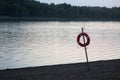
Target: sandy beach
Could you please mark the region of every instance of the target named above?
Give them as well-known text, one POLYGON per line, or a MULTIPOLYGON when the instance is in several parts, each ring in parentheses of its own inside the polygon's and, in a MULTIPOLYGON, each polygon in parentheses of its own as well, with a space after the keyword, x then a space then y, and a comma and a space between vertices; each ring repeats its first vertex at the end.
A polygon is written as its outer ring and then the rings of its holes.
POLYGON ((102 61, 90 62, 90 70, 88 73, 86 63, 78 63, 70 64, 56 65, 50 66, 34 67, 24 68, 14 69, 0 70, 0 80, 120 80, 120 61, 119 59, 117 60, 102 61))

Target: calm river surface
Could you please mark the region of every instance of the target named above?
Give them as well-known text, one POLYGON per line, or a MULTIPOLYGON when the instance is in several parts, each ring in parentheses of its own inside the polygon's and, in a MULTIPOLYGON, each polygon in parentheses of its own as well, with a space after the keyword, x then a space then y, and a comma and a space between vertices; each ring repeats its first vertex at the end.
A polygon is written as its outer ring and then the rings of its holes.
POLYGON ((77 35, 81 32, 81 27, 84 27, 85 29, 84 31, 88 33, 90 37, 91 41, 89 46, 87 46, 89 61, 107 60, 116 59, 120 59, 120 22, 93 22, 59 22, 55 21, 57 22, 0 22, 0 69, 15 68, 27 67, 38 66, 50 65, 61 64, 73 63, 84 62, 86 61, 84 50, 84 48, 77 45, 76 39, 77 35))

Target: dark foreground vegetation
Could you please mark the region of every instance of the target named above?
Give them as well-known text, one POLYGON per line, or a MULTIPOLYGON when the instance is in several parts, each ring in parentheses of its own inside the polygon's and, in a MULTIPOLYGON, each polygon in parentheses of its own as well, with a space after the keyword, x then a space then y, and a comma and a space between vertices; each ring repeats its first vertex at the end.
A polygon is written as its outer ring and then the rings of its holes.
POLYGON ((22 18, 26 17, 29 18, 29 17, 33 18, 31 17, 47 18, 50 19, 50 18, 54 19, 54 18, 58 19, 62 18, 65 19, 69 19, 67 20, 71 19, 86 20, 86 19, 91 20, 120 20, 120 7, 107 8, 105 7, 88 7, 84 6, 84 7, 77 6, 73 6, 69 4, 64 3, 62 4, 58 4, 50 3, 52 4, 41 3, 37 1, 33 0, 0 0, 0 15, 2 18, 2 20, 4 16, 6 20, 7 17, 24 17, 22 18))
POLYGON ((1 70, 0 73, 0 80, 120 80, 120 60, 111 60, 109 61, 104 61, 90 62, 90 71, 88 72, 87 70, 86 63, 70 64, 63 65, 49 66, 40 67, 26 68, 17 69, 7 70, 9 69, 5 70, 1 70))

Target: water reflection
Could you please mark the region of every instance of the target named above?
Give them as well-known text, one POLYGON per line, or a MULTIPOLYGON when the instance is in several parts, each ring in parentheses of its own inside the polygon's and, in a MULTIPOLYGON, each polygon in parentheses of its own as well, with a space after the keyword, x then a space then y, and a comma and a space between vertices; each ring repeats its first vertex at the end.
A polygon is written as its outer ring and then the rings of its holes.
POLYGON ((120 57, 120 41, 120 35, 119 37, 120 31, 120 23, 118 22, 6 22, 4 23, 0 23, 0 69, 13 68, 25 67, 32 66, 41 66, 45 65, 62 64, 69 63, 84 62, 85 60, 84 48, 79 47, 76 42, 76 39, 77 35, 81 32, 80 27, 86 26, 85 27, 85 31, 90 35, 91 41, 90 45, 87 48, 90 61, 102 60, 113 59, 119 59, 120 57))

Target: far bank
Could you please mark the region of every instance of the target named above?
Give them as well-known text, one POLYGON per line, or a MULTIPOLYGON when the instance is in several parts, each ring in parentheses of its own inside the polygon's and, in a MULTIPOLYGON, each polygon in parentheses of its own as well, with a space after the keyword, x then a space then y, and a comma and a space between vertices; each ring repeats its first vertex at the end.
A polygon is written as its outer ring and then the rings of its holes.
POLYGON ((3 17, 4 16, 0 17, 0 21, 120 21, 120 19, 98 19, 84 18, 58 18, 44 17, 5 17, 7 16, 3 17))

